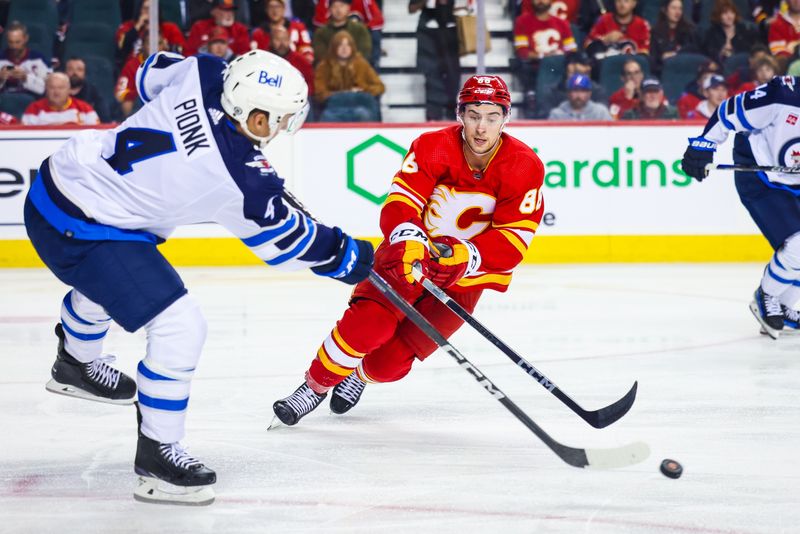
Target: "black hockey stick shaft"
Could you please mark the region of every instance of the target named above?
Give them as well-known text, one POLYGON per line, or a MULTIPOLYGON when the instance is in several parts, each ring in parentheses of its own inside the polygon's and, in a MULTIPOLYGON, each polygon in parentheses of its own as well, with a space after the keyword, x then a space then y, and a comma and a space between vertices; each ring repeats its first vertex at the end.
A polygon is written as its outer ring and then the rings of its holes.
POLYGON ((773 166, 751 165, 725 164, 710 164, 706 166, 706 173, 711 170, 725 170, 734 171, 757 172, 772 172, 786 174, 800 174, 800 166, 773 166))
POLYGON ((445 292, 430 280, 423 277, 418 268, 414 266, 413 273, 415 278, 422 283, 423 287, 455 314, 469 325, 494 345, 504 354, 553 395, 590 425, 596 428, 603 428, 617 421, 629 411, 634 403, 639 382, 635 382, 628 392, 620 399, 612 404, 597 410, 586 410, 564 392, 549 378, 500 339, 445 292))
POLYGON ((644 460, 649 452, 646 445, 637 443, 619 449, 591 451, 587 456, 587 450, 566 446, 556 441, 525 413, 487 377, 464 356, 410 304, 403 299, 380 274, 372 270, 369 274, 369 280, 389 301, 403 312, 407 318, 449 355, 465 370, 493 397, 498 401, 566 463, 579 468, 590 467, 620 467, 644 460), (595 462, 591 461, 590 456, 594 456, 595 462))

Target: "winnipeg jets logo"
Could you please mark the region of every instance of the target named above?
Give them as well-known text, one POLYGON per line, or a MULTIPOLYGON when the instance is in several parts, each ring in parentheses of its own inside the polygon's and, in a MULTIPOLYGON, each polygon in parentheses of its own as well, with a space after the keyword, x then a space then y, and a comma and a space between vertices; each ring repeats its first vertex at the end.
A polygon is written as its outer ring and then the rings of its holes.
POLYGON ((781 166, 794 167, 800 166, 800 137, 796 137, 789 140, 783 145, 779 151, 777 161, 777 165, 781 166))
POLYGON ((484 193, 472 193, 460 192, 452 188, 440 185, 435 188, 430 198, 424 216, 424 223, 432 237, 444 235, 453 236, 462 239, 469 239, 482 232, 490 225, 496 202, 494 197, 484 193))
POLYGON ((261 175, 265 175, 270 174, 275 172, 271 165, 269 163, 263 156, 255 156, 254 161, 246 162, 245 164, 246 166, 258 169, 261 175))

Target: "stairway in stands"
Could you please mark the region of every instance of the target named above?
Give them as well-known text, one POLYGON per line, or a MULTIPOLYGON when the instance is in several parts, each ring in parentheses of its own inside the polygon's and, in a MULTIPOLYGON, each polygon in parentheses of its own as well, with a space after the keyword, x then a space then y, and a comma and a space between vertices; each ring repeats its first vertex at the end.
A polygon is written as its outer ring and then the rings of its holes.
MULTIPOLYGON (((416 69, 416 30, 419 13, 408 14, 408 0, 384 0, 383 10, 385 22, 382 46, 387 55, 381 58, 379 73, 386 87, 386 92, 382 99, 383 122, 424 122, 424 77, 416 69)), ((486 71, 491 74, 499 74, 510 84, 509 58, 514 54, 511 39, 513 23, 507 11, 505 0, 486 0, 486 15, 491 37, 491 50, 485 57, 486 71)), ((477 58, 475 54, 461 57, 462 80, 475 73, 477 58)), ((517 102, 520 95, 514 91, 512 86, 512 101, 517 102)))

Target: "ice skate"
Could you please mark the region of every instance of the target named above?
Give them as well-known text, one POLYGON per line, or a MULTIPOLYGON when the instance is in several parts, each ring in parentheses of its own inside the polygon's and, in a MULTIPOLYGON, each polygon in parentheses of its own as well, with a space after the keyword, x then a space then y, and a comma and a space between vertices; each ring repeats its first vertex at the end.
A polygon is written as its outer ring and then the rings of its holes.
POLYGON ((330 404, 331 411, 336 414, 344 414, 354 407, 358 403, 366 385, 358 376, 356 372, 353 372, 340 383, 333 388, 330 404))
MULTIPOLYGON (((328 393, 320 395, 315 392, 304 382, 301 386, 296 389, 291 395, 283 399, 276 401, 273 405, 273 410, 278 420, 282 423, 289 426, 295 425, 300 419, 315 409, 326 397, 328 393)), ((269 427, 275 426, 275 420, 269 427)))
POLYGON ((139 501, 151 503, 201 506, 210 504, 216 499, 212 486, 216 481, 216 473, 201 462, 187 453, 180 443, 161 443, 141 434, 141 415, 137 403, 138 438, 135 462, 135 472, 139 477, 138 486, 134 491, 134 498, 139 501))
POLYGON ((62 325, 58 323, 55 328, 55 333, 59 339, 57 353, 57 358, 51 369, 52 378, 46 385, 47 390, 54 393, 95 401, 121 405, 132 405, 136 392, 135 380, 107 364, 114 361, 114 356, 105 356, 88 363, 83 363, 77 360, 66 351, 64 345, 65 336, 62 325))
POLYGON ((778 339, 780 333, 784 326, 784 316, 780 302, 778 298, 763 292, 760 286, 754 294, 754 299, 750 304, 749 308, 761 325, 763 330, 773 339, 778 339))

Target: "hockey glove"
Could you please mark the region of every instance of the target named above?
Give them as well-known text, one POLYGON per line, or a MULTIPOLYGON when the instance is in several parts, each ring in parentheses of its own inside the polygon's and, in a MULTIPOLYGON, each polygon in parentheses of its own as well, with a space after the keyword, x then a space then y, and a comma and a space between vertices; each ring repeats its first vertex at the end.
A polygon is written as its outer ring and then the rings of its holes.
POLYGON ((335 257, 330 262, 310 269, 316 274, 333 278, 348 284, 356 284, 367 278, 374 262, 374 253, 372 244, 364 240, 355 239, 345 234, 338 228, 334 228, 335 232, 342 237, 335 257))
POLYGON ((452 286, 465 276, 473 274, 477 271, 481 263, 481 259, 478 249, 473 243, 450 236, 442 236, 434 239, 433 244, 439 256, 429 263, 429 278, 437 285, 442 288, 446 288, 452 286))
POLYGON ((717 147, 716 143, 709 141, 702 137, 689 138, 689 145, 684 154, 681 164, 681 168, 687 175, 691 176, 701 182, 707 175, 706 166, 713 162, 713 157, 717 147))
POLYGON ((389 239, 389 246, 382 250, 378 261, 382 269, 391 278, 403 284, 414 285, 415 280, 412 274, 412 266, 417 263, 424 275, 427 275, 427 265, 430 259, 428 234, 421 228, 421 220, 419 225, 412 222, 405 222, 398 225, 391 233, 389 239))

